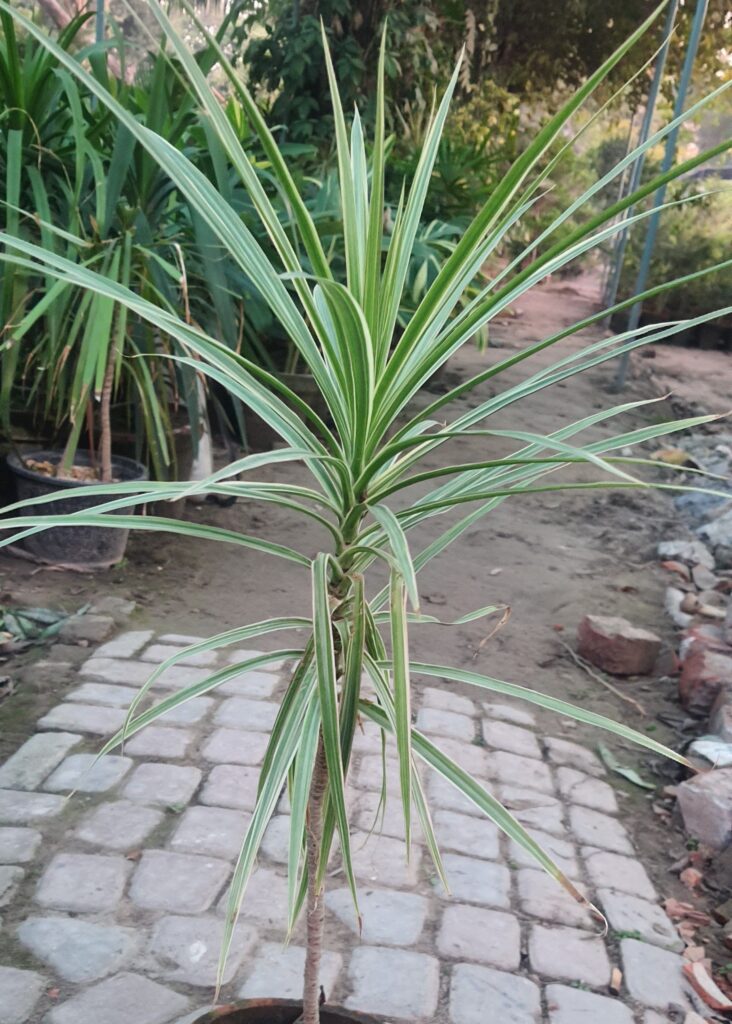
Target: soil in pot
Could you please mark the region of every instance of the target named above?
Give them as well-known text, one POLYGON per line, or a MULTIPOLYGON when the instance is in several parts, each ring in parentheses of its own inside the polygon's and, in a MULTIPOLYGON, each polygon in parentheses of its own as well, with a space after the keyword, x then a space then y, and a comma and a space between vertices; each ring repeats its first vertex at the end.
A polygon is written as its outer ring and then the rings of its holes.
MULTIPOLYGON (((21 458, 14 454, 7 455, 7 464, 15 479, 18 500, 45 495, 59 495, 58 500, 37 506, 32 510, 33 514, 63 515, 93 508, 109 499, 99 495, 62 498, 63 491, 97 482, 92 469, 92 460, 89 452, 78 451, 75 457, 76 479, 61 479, 52 474, 62 457, 59 451, 34 451, 26 454, 21 458)), ((123 558, 129 531, 99 527, 79 526, 49 529, 24 538, 16 546, 43 563, 73 565, 87 567, 106 567, 117 563, 123 558)), ((148 479, 147 468, 134 460, 114 455, 111 462, 114 481, 131 481, 148 479)))
MULTIPOLYGON (((291 1000, 265 999, 255 999, 218 1007, 198 1018, 194 1024, 293 1024, 302 1015, 302 1003, 291 1000)), ((321 1024, 383 1024, 375 1018, 336 1007, 321 1006, 321 1024)))

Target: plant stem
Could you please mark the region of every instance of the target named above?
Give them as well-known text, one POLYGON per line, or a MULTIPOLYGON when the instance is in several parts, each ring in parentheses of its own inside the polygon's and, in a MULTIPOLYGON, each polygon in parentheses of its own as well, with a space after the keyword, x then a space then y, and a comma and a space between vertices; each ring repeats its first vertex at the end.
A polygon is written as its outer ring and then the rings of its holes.
POLYGON ((100 420, 101 426, 100 441, 101 479, 104 484, 112 481, 111 425, 111 399, 114 376, 115 357, 116 351, 114 344, 111 344, 101 392, 100 411, 100 420))
POLYGON ((322 839, 323 805, 327 782, 327 768, 321 735, 316 755, 308 803, 307 831, 307 859, 308 881, 306 919, 307 931, 302 1024, 320 1024, 320 988, 319 984, 324 922, 324 885, 318 883, 318 878, 322 839))

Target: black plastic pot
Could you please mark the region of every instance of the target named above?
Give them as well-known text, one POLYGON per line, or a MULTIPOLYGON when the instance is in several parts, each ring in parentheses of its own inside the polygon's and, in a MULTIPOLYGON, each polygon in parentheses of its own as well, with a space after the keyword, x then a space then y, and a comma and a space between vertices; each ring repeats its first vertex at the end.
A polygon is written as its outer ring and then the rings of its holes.
MULTIPOLYGON (((47 564, 70 564, 78 566, 100 568, 116 564, 124 557, 129 531, 123 529, 85 526, 51 528, 19 540, 17 545, 36 559, 47 564)), ((93 508, 110 499, 99 495, 63 498, 63 491, 84 486, 79 481, 54 478, 32 470, 16 454, 8 454, 7 464, 14 477, 18 500, 45 495, 58 495, 58 500, 30 507, 25 515, 63 515, 93 508)), ((145 480, 148 476, 146 467, 132 459, 113 455, 112 462, 114 480, 125 481, 145 480)), ((34 451, 26 453, 24 458, 57 464, 63 455, 57 451, 34 451)), ((90 452, 77 451, 74 462, 78 466, 91 466, 90 452)))
MULTIPOLYGON (((265 999, 255 999, 222 1006, 206 1013, 196 1020, 194 1024, 293 1024, 302 1013, 302 1003, 291 1000, 265 999)), ((321 1024, 382 1024, 375 1018, 336 1007, 322 1006, 320 1012, 321 1024)))

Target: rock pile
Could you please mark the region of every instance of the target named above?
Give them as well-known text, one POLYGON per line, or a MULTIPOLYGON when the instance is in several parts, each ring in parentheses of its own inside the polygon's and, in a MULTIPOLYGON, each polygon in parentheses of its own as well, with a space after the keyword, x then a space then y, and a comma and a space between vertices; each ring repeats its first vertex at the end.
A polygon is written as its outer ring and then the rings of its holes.
MULTIPOLYGON (((705 764, 713 769, 678 786, 677 797, 686 830, 703 844, 714 849, 723 849, 732 842, 732 599, 732 574, 727 567, 726 544, 721 565, 716 562, 716 547, 713 554, 701 539, 664 541, 657 550, 662 565, 674 575, 674 583, 666 592, 666 611, 681 630, 679 692, 681 703, 690 715, 701 718, 709 717, 708 734, 695 741, 688 752, 705 764)), ((730 550, 732 551, 732 522, 731 518, 730 550)))

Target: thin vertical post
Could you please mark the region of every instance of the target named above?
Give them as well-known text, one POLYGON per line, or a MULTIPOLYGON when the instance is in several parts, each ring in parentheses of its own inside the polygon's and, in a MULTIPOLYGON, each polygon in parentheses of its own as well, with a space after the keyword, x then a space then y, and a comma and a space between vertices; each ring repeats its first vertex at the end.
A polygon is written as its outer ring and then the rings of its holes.
POLYGON ((104 39, 105 31, 105 0, 97 0, 96 8, 95 27, 95 38, 97 43, 101 43, 104 39))
MULTIPOLYGON (((674 120, 682 115, 709 0, 698 0, 690 33, 683 65, 678 85, 673 115, 674 120)), ((666 191, 666 184, 656 192, 652 208, 653 212, 649 219, 645 240, 634 291, 636 295, 645 290, 660 220, 661 213, 660 208, 664 202, 666 191)), ((677 125, 668 135, 660 173, 663 174, 671 168, 675 155, 680 125, 677 125)), ((621 357, 614 385, 615 390, 621 391, 624 386, 631 353, 625 352, 621 357)), ((642 310, 642 302, 636 302, 631 309, 627 330, 632 332, 638 327, 642 310)))
MULTIPOLYGON (((663 79, 666 62, 679 4, 679 0, 670 0, 665 26, 663 42, 656 59, 655 67, 637 142, 638 147, 645 144, 650 135, 658 97, 663 79)), ((629 228, 625 227, 620 233, 613 253, 612 266, 605 291, 605 304, 609 307, 615 303, 629 235, 629 228)), ((646 150, 639 155, 632 167, 627 195, 632 195, 639 186, 646 158, 646 150)), ((625 220, 632 214, 629 207, 621 216, 625 220)))

